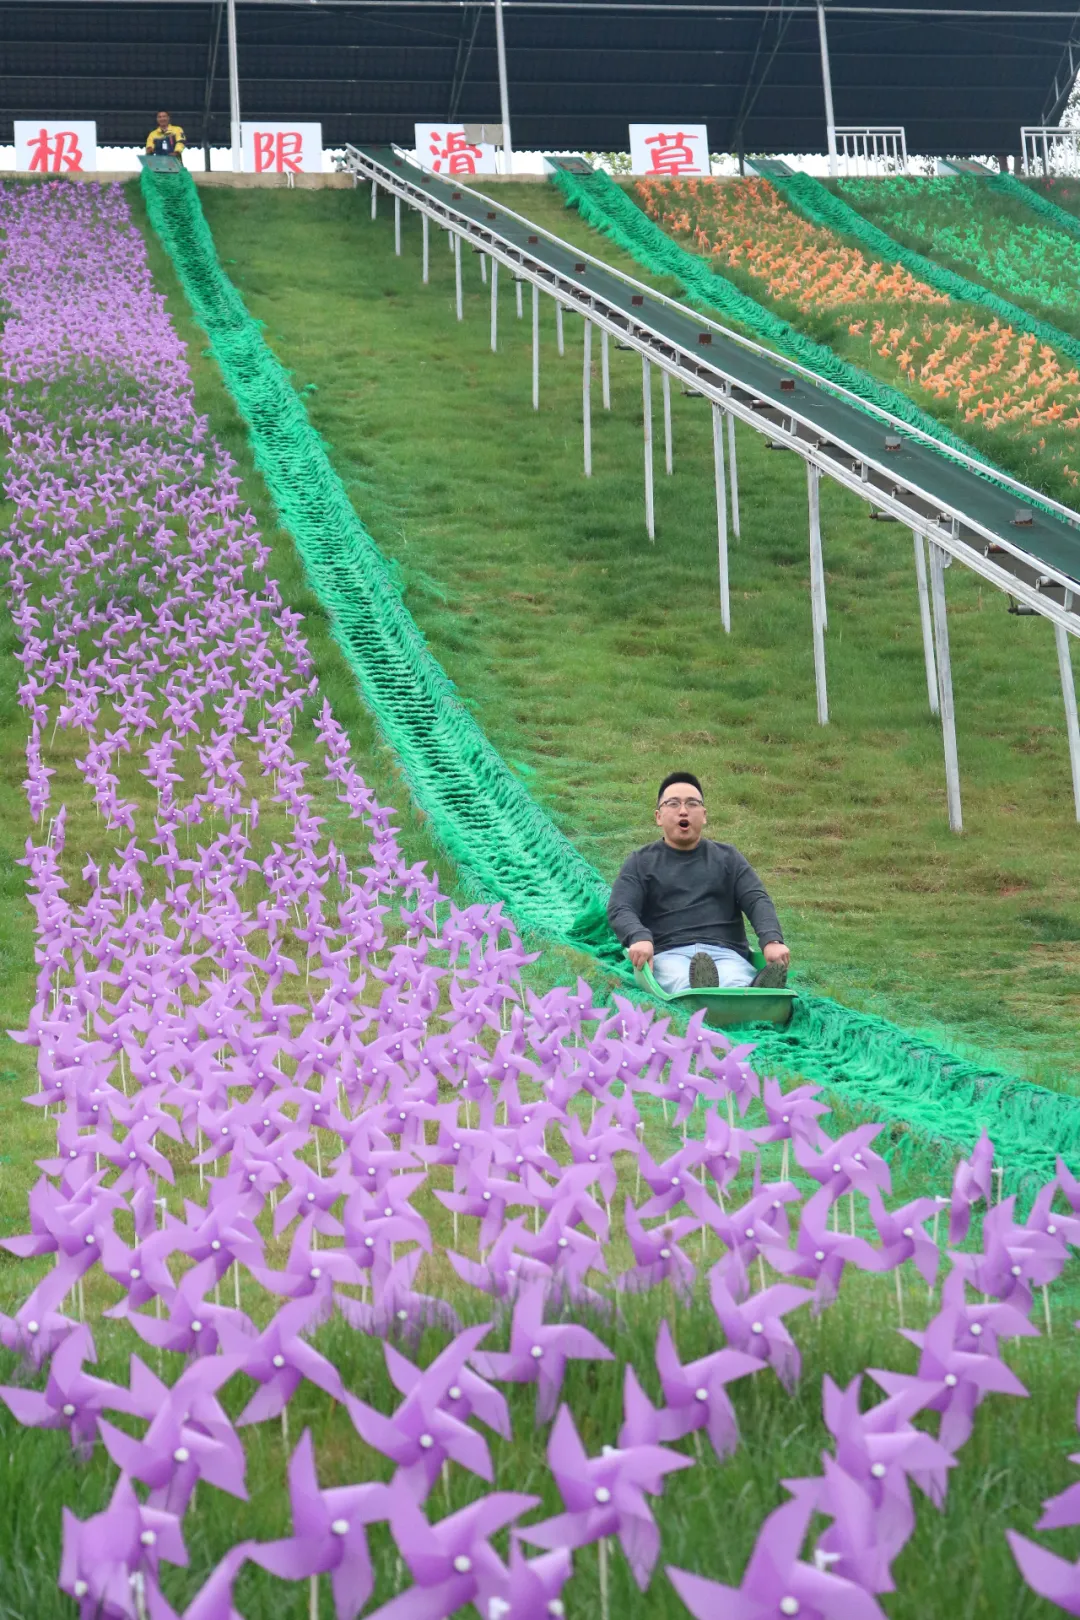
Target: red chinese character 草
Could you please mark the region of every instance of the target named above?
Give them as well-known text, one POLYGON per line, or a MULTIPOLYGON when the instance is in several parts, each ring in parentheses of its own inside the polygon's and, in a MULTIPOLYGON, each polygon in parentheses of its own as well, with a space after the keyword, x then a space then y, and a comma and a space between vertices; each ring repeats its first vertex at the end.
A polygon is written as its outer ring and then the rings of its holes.
POLYGON ((687 173, 701 173, 701 165, 696 155, 691 149, 690 142, 697 140, 697 136, 688 136, 685 132, 679 131, 673 134, 659 133, 646 139, 645 144, 656 149, 652 152, 652 166, 647 172, 651 174, 677 175, 687 173))
POLYGON ((299 131, 254 131, 253 139, 254 169, 256 173, 271 172, 301 172, 303 156, 303 137, 299 131))
POLYGON ((49 172, 71 172, 82 171, 82 155, 76 131, 54 131, 51 135, 44 126, 37 136, 26 143, 32 155, 29 167, 30 171, 49 172))
POLYGON ((435 172, 442 172, 445 163, 447 173, 454 175, 471 175, 477 173, 477 164, 482 158, 481 148, 467 142, 463 130, 447 130, 441 145, 437 133, 433 130, 430 147, 433 160, 431 166, 435 172))

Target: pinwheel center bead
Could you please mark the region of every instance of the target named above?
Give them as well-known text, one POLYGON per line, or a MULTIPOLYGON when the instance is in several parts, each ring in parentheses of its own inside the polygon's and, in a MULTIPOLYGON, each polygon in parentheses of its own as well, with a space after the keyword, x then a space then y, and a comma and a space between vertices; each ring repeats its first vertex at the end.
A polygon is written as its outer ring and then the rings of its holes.
POLYGON ((132 1149, 129 1153, 129 1160, 134 1162, 137 1158, 137 1153, 132 1149))
POLYGON ((958 1381, 956 1375, 950 1373, 945 1375, 944 1382, 946 1386, 951 1388, 956 1386, 958 1381))
POLYGON ((560 1237, 557 1241, 557 1247, 564 1248, 569 1245, 569 1240, 564 1237, 560 1237))
POLYGON ((752 1226, 745 1229, 745 1234, 746 1238, 751 1239, 754 1237, 754 1229, 752 1226))
POLYGON ((462 1144, 458 1141, 454 1141, 452 1144, 453 1151, 459 1151, 462 1144))
POLYGON ((681 1178, 677 1176, 672 1176, 670 1185, 677 1186, 681 1184, 681 1178))
POLYGON ((751 1324, 751 1332, 754 1334, 759 1335, 764 1332, 763 1324, 756 1322, 751 1324))
POLYGON ((93 1245, 95 1242, 95 1237, 93 1233, 87 1234, 84 1241, 88 1245, 93 1245))
POLYGON ((86 1581, 80 1579, 73 1582, 73 1595, 80 1599, 88 1594, 89 1588, 86 1581))
POLYGON ((838 1162, 832 1165, 832 1169, 833 1173, 839 1173, 841 1170, 841 1166, 838 1162))
POLYGON ((1011 1276, 1018 1277, 1022 1275, 1022 1269, 1019 1265, 1015 1265, 1010 1268, 1011 1276))
POLYGON ((283 1355, 278 1354, 272 1357, 272 1365, 279 1370, 285 1366, 285 1359, 283 1355))
POLYGON ((372 1248, 374 1245, 374 1240, 370 1237, 366 1237, 364 1240, 365 1247, 372 1248))
POLYGON ((535 1359, 540 1359, 543 1355, 543 1347, 539 1345, 533 1345, 531 1348, 531 1356, 535 1359))
POLYGON ((782 1116, 782 1123, 786 1124, 790 1122, 790 1116, 786 1114, 782 1116))
POLYGON ((141 1270, 138 1268, 132 1268, 129 1274, 132 1280, 138 1280, 141 1276, 141 1270))
POLYGON ((77 1159, 77 1150, 73 1149, 69 1151, 69 1158, 73 1159, 77 1159))
POLYGON ((976 1322, 971 1325, 970 1332, 973 1336, 977 1337, 981 1336, 983 1329, 981 1324, 976 1322))
POLYGON ((708 1399, 708 1391, 703 1387, 695 1390, 695 1399, 700 1402, 705 1403, 708 1399))
POLYGON ((594 1494, 596 1502, 602 1505, 609 1503, 611 1499, 611 1491, 606 1487, 601 1486, 596 1488, 594 1494))
POLYGON ((817 1250, 814 1255, 815 1261, 820 1263, 826 1259, 825 1251, 817 1250))
POLYGON ((1057 1229, 1056 1224, 1050 1223, 1046 1229, 1048 1235, 1056 1235, 1057 1229))
POLYGON ((308 1202, 315 1202, 315 1196, 314 1192, 308 1192, 306 1196, 308 1202))
POLYGON ((593 1163, 597 1162, 597 1158, 596 1154, 589 1154, 589 1162, 593 1163))
POLYGON ((430 1449, 434 1444, 434 1438, 429 1434, 420 1434, 418 1443, 422 1449, 430 1449))
POLYGON ((781 1613, 785 1616, 794 1616, 798 1614, 800 1607, 799 1602, 794 1596, 785 1596, 780 1600, 779 1607, 781 1613))
POLYGON ((912 1227, 904 1227, 902 1233, 906 1238, 910 1238, 914 1235, 912 1227))
POLYGON ((492 1195, 490 1191, 483 1191, 482 1197, 484 1201, 490 1201, 492 1195))
POLYGON ((460 1387, 456 1385, 451 1385, 447 1393, 449 1398, 450 1399, 455 1401, 461 1398, 462 1392, 460 1387))
POLYGON ((870 1471, 872 1476, 877 1479, 885 1478, 886 1468, 884 1464, 879 1462, 872 1465, 870 1471))
POLYGON ((220 1241, 215 1239, 211 1241, 210 1247, 213 1252, 219 1251, 221 1247, 220 1241))
POLYGON ((321 1267, 312 1267, 309 1274, 312 1279, 316 1280, 320 1278, 322 1274, 321 1267))
POLYGON ((62 1408, 63 1415, 70 1418, 76 1414, 76 1406, 68 1402, 62 1408))
POLYGON ((199 1333, 202 1331, 203 1325, 201 1321, 197 1319, 193 1319, 191 1323, 191 1330, 195 1333, 199 1333))
POLYGON ((141 1532, 140 1537, 140 1541, 141 1545, 148 1547, 154 1546, 156 1542, 156 1533, 152 1530, 147 1529, 141 1532))
POLYGON ((662 1247, 659 1252, 661 1258, 664 1259, 670 1258, 671 1252, 670 1248, 666 1247, 662 1247))
POLYGON ((561 1599, 555 1598, 549 1601, 547 1605, 547 1612, 554 1617, 561 1617, 565 1615, 565 1606, 561 1599))
POLYGON ((384 1208, 384 1216, 388 1218, 393 1216, 393 1211, 391 1207, 388 1206, 384 1208))
POLYGON ((454 1558, 453 1563, 454 1570, 460 1574, 470 1573, 472 1566, 472 1561, 467 1555, 461 1554, 454 1558))
POLYGON ((178 1463, 186 1463, 190 1457, 190 1453, 187 1447, 181 1446, 174 1450, 173 1459, 178 1463))
POLYGON ((403 1308, 396 1311, 396 1316, 397 1320, 403 1322, 408 1319, 408 1312, 403 1308))

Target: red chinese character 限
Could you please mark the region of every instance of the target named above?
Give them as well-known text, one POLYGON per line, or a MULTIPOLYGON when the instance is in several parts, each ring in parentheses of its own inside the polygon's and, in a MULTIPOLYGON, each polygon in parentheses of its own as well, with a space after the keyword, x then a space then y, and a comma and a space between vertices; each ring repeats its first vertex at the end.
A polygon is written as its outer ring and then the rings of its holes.
POLYGON ((254 131, 253 138, 254 172, 301 172, 303 157, 303 137, 299 131, 254 131))
POLYGON ((698 158, 691 149, 690 142, 697 140, 697 136, 688 136, 685 132, 679 131, 673 134, 659 133, 646 139, 645 144, 656 149, 652 153, 652 165, 647 173, 652 174, 675 175, 702 172, 698 158))
POLYGON ((481 148, 467 142, 463 130, 446 130, 442 144, 436 130, 432 131, 430 150, 433 160, 431 166, 435 172, 442 172, 445 163, 446 172, 452 175, 471 175, 477 173, 477 165, 482 157, 481 148))
POLYGON ((76 131, 55 131, 51 134, 43 126, 38 135, 27 142, 27 147, 32 155, 28 170, 42 172, 76 172, 82 169, 82 155, 76 131))

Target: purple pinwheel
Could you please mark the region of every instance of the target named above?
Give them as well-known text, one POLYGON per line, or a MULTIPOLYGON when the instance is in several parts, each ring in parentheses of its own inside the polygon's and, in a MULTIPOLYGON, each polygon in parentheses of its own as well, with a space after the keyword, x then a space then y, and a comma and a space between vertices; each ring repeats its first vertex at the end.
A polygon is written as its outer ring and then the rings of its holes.
POLYGON ((323 1490, 319 1488, 310 1431, 305 1430, 291 1457, 288 1474, 294 1534, 290 1537, 266 1543, 248 1543, 247 1558, 285 1580, 297 1580, 329 1572, 338 1620, 354 1620, 371 1594, 373 1579, 366 1535, 367 1525, 388 1520, 394 1499, 391 1488, 375 1482, 323 1490))
MULTIPOLYGON (((387 1417, 353 1395, 346 1393, 345 1404, 356 1430, 367 1443, 398 1465, 394 1479, 418 1501, 424 1501, 438 1477, 444 1462, 451 1460, 490 1483, 493 1473, 489 1450, 482 1436, 447 1410, 449 1388, 461 1386, 461 1374, 477 1345, 490 1330, 491 1323, 464 1329, 419 1376, 392 1417, 387 1417)), ((394 1365, 400 1377, 400 1361, 395 1357, 394 1365)))
POLYGON ((566 1405, 559 1409, 548 1444, 548 1460, 567 1511, 518 1531, 523 1539, 550 1550, 579 1547, 609 1536, 618 1535, 637 1585, 643 1590, 648 1584, 659 1553, 660 1536, 645 1495, 660 1491, 664 1474, 693 1466, 692 1459, 676 1455, 657 1445, 645 1444, 622 1449, 607 1447, 599 1458, 588 1458, 566 1405))
POLYGON ((50 1271, 12 1318, 0 1313, 0 1345, 9 1351, 21 1353, 34 1368, 42 1366, 66 1337, 78 1327, 78 1323, 55 1309, 75 1285, 80 1273, 70 1271, 66 1265, 59 1265, 50 1271))
POLYGON ((984 1128, 969 1161, 961 1160, 957 1166, 954 1177, 948 1237, 950 1244, 955 1245, 965 1240, 969 1229, 972 1208, 981 1198, 989 1209, 992 1203, 993 1146, 984 1128))
POLYGON ((255 1340, 229 1325, 222 1329, 222 1349, 237 1367, 260 1386, 235 1421, 238 1427, 279 1417, 304 1379, 327 1392, 334 1401, 344 1402, 345 1392, 336 1368, 313 1348, 302 1335, 319 1314, 319 1300, 314 1296, 308 1296, 283 1305, 255 1340))
POLYGON ((63 1509, 63 1547, 59 1580, 59 1587, 78 1602, 81 1620, 139 1620, 137 1589, 156 1588, 159 1561, 186 1566, 188 1557, 176 1516, 141 1504, 129 1479, 121 1475, 107 1510, 81 1522, 67 1509, 63 1509))
POLYGON ((573 1569, 571 1553, 566 1549, 558 1549, 527 1560, 515 1541, 511 1541, 509 1565, 503 1565, 487 1542, 480 1550, 482 1555, 476 1559, 476 1592, 474 1601, 480 1614, 487 1617, 503 1617, 507 1620, 548 1620, 565 1612, 560 1594, 573 1569))
POLYGON ((1080 1561, 1071 1562, 1055 1554, 1016 1532, 1010 1530, 1006 1532, 1008 1542, 1026 1584, 1034 1591, 1067 1613, 1080 1617, 1080 1561))
POLYGON ((813 1495, 807 1493, 773 1511, 764 1521, 740 1586, 736 1589, 668 1565, 666 1573, 695 1620, 711 1620, 720 1615, 730 1615, 733 1620, 776 1620, 780 1616, 811 1620, 884 1620, 883 1612, 873 1597, 860 1586, 801 1561, 799 1555, 814 1507, 813 1495))
POLYGON ((243 1620, 232 1601, 233 1588, 236 1577, 247 1558, 251 1543, 244 1542, 231 1549, 215 1569, 179 1617, 155 1585, 147 1593, 148 1620, 243 1620))
POLYGON ((794 1250, 786 1245, 770 1244, 765 1251, 774 1270, 783 1274, 815 1281, 814 1313, 835 1300, 845 1266, 850 1263, 865 1271, 881 1271, 887 1258, 864 1239, 828 1229, 828 1212, 833 1202, 833 1189, 825 1184, 803 1206, 794 1250))
MULTIPOLYGON (((407 1492, 391 1490, 394 1498, 390 1515, 391 1533, 414 1580, 414 1586, 374 1611, 368 1620, 448 1620, 476 1599, 482 1587, 501 1586, 508 1573, 488 1543, 488 1538, 537 1505, 540 1498, 519 1493, 494 1492, 431 1525, 407 1492)), ((513 1612, 500 1608, 498 1596, 494 1606, 482 1612, 498 1615, 513 1612)), ((537 1580, 544 1590, 550 1582, 541 1576, 537 1580)), ((518 1582, 526 1585, 519 1563, 518 1582)))
POLYGON ((415 1248, 391 1266, 374 1269, 372 1286, 375 1299, 373 1305, 343 1295, 337 1296, 337 1305, 342 1315, 358 1330, 385 1338, 394 1336, 415 1344, 427 1327, 436 1325, 452 1332, 460 1332, 461 1322, 453 1306, 442 1297, 415 1292, 412 1286, 424 1253, 415 1248))
POLYGON ((761 1370, 762 1359, 738 1350, 725 1348, 692 1362, 680 1364, 670 1327, 665 1319, 658 1330, 655 1351, 656 1364, 666 1405, 660 1416, 659 1439, 666 1441, 676 1440, 705 1427, 717 1456, 722 1458, 734 1450, 738 1443, 738 1429, 734 1411, 726 1392, 726 1385, 761 1370))
POLYGON ((594 1335, 585 1328, 572 1324, 543 1324, 546 1287, 533 1284, 522 1289, 514 1308, 508 1352, 475 1352, 470 1359, 481 1376, 498 1382, 533 1383, 537 1385, 536 1424, 544 1424, 552 1418, 557 1408, 567 1360, 614 1360, 612 1352, 594 1335))
POLYGON ((710 1271, 710 1293, 715 1313, 731 1348, 772 1366, 780 1381, 791 1391, 798 1381, 801 1362, 798 1351, 782 1320, 787 1313, 809 1303, 813 1297, 806 1291, 792 1284, 773 1285, 742 1303, 736 1303, 726 1285, 723 1269, 725 1261, 720 1261, 710 1271))
POLYGON ((626 1232, 636 1264, 618 1276, 616 1285, 620 1291, 633 1292, 646 1291, 668 1280, 681 1295, 688 1298, 692 1293, 697 1273, 693 1264, 679 1246, 681 1240, 698 1229, 697 1218, 687 1216, 666 1220, 661 1226, 646 1230, 631 1199, 627 1197, 625 1207, 626 1232))
POLYGON ((227 1324, 239 1331, 252 1331, 249 1320, 241 1311, 207 1302, 204 1294, 214 1284, 216 1270, 215 1261, 210 1258, 186 1272, 179 1285, 165 1295, 169 1315, 163 1319, 136 1312, 128 1313, 127 1320, 144 1341, 160 1349, 203 1356, 213 1356, 217 1351, 223 1326, 227 1324))
POLYGON ((10 1386, 0 1386, 0 1397, 23 1426, 46 1428, 69 1428, 73 1447, 84 1457, 88 1457, 98 1432, 100 1412, 107 1410, 135 1413, 139 1408, 128 1391, 83 1372, 83 1362, 97 1360, 90 1329, 83 1325, 75 1328, 60 1342, 52 1356, 47 1383, 43 1392, 10 1386))

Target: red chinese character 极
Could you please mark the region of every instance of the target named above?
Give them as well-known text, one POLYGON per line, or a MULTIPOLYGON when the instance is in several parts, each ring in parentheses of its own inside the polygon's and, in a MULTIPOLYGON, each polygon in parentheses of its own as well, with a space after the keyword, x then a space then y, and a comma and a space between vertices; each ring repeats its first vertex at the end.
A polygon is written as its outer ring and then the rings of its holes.
POLYGON ((29 167, 30 172, 80 172, 82 167, 82 154, 77 135, 75 131, 56 131, 51 135, 43 126, 37 136, 28 141, 27 146, 32 155, 29 167))

